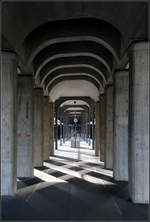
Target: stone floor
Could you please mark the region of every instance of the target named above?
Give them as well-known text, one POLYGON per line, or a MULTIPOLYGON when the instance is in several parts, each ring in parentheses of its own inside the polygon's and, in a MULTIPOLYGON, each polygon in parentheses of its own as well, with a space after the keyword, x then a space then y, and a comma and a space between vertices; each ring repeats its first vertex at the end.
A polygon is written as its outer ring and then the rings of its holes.
POLYGON ((85 142, 81 142, 81 149, 74 148, 70 148, 70 140, 64 146, 58 146, 58 151, 55 151, 55 155, 48 160, 44 162, 43 167, 38 167, 34 169, 34 178, 18 178, 18 191, 14 197, 2 197, 2 219, 17 220, 70 220, 125 220, 144 220, 148 219, 148 205, 140 204, 134 204, 129 200, 128 191, 128 185, 124 182, 116 183, 113 179, 112 171, 104 169, 103 163, 99 161, 98 157, 94 157, 94 151, 85 142))

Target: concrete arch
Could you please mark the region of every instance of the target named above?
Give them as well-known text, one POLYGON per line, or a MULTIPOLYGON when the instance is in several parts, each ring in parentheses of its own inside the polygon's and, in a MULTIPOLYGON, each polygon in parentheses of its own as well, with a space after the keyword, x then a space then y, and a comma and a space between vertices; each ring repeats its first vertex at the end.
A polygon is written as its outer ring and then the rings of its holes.
MULTIPOLYGON (((72 107, 68 108, 67 107, 66 111, 84 111, 84 109, 82 108, 70 108, 72 107)), ((64 112, 65 112, 65 111, 64 110, 64 112)))
POLYGON ((91 101, 98 101, 99 99, 99 89, 89 80, 82 78, 79 79, 79 76, 76 80, 76 78, 70 79, 63 77, 64 78, 60 78, 59 81, 54 84, 49 91, 49 93, 50 101, 54 102, 61 97, 65 97, 72 98, 88 98, 89 103, 91 101), (69 93, 69 97, 68 96, 68 91, 69 93))
POLYGON ((104 65, 106 68, 109 74, 110 72, 111 74, 111 69, 107 62, 101 57, 96 55, 96 54, 88 52, 82 52, 78 53, 63 53, 54 55, 49 57, 44 61, 43 61, 37 69, 35 73, 35 78, 37 78, 40 73, 40 72, 45 65, 50 62, 56 59, 62 58, 73 57, 84 56, 82 57, 86 56, 84 57, 89 57, 93 58, 104 65))
MULTIPOLYGON (((34 59, 32 64, 33 66, 34 71, 36 71, 40 65, 41 64, 46 60, 52 56, 57 55, 55 54, 74 53, 83 53, 81 52, 91 53, 96 55, 100 57, 105 61, 106 61, 112 71, 113 63, 114 65, 114 60, 112 54, 103 46, 95 42, 87 41, 76 41, 74 42, 70 42, 51 44, 53 45, 48 46, 38 53, 34 59)), ((74 57, 74 59, 77 59, 79 57, 74 57)), ((93 60, 96 61, 93 63, 97 63, 97 60, 93 60)), ((53 61, 51 61, 51 64, 55 62, 53 61)), ((63 58, 58 60, 63 60, 63 58)), ((89 58, 87 57, 87 59, 91 59, 89 58)), ((103 66, 102 62, 101 65, 103 66)), ((44 66, 43 70, 45 68, 44 66)))
POLYGON ((82 78, 81 77, 85 79, 87 78, 88 82, 90 79, 91 83, 92 81, 98 89, 103 89, 103 87, 100 81, 96 78, 90 74, 86 73, 80 73, 68 74, 64 73, 62 74, 61 74, 57 76, 50 81, 49 81, 47 85, 44 86, 44 90, 47 91, 49 91, 49 86, 51 89, 50 85, 51 85, 55 82, 61 78, 66 77, 74 78, 74 77, 78 78, 82 78))
POLYGON ((110 45, 105 41, 104 40, 94 36, 71 36, 69 37, 62 37, 51 39, 46 40, 43 42, 32 51, 30 55, 28 55, 26 59, 27 63, 27 66, 30 66, 33 60, 38 53, 42 50, 48 46, 53 45, 51 44, 62 43, 69 42, 73 42, 88 41, 95 42, 105 47, 113 56, 115 60, 117 65, 119 65, 119 58, 116 52, 111 45, 110 45))
POLYGON ((61 113, 62 112, 66 112, 64 111, 67 110, 70 108, 74 109, 75 107, 75 109, 78 108, 82 108, 82 110, 84 110, 88 111, 89 107, 86 105, 64 105, 64 106, 60 108, 61 113))
POLYGON ((75 100, 71 99, 73 100, 68 99, 68 100, 61 103, 60 108, 64 106, 71 105, 69 106, 74 105, 74 100, 76 104, 77 105, 86 105, 88 108, 90 106, 89 103, 83 100, 77 100, 73 99, 75 100))
POLYGON ((44 83, 46 78, 52 73, 57 70, 65 68, 89 68, 95 71, 96 72, 102 77, 104 84, 106 84, 106 78, 104 74, 98 69, 91 65, 85 64, 76 64, 74 65, 64 65, 58 66, 52 69, 47 73, 46 73, 41 81, 41 85, 42 87, 44 83))
POLYGON ((39 26, 34 29, 28 34, 24 40, 23 45, 26 50, 25 53, 25 58, 26 64, 28 64, 32 62, 35 55, 39 52, 45 47, 49 45, 53 42, 58 43, 60 39, 63 43, 65 40, 65 38, 67 42, 71 40, 71 42, 73 38, 79 38, 79 39, 83 38, 83 40, 87 40, 95 41, 102 45, 109 50, 110 50, 116 60, 119 59, 120 53, 121 42, 123 39, 121 32, 117 29, 111 24, 106 21, 94 18, 89 18, 83 17, 85 18, 69 18, 64 20, 50 21, 39 26))
POLYGON ((93 99, 91 97, 85 96, 60 96, 55 102, 55 110, 57 110, 60 106, 61 108, 61 105, 68 103, 70 100, 70 102, 74 101, 78 101, 79 103, 83 101, 84 102, 87 104, 88 104, 89 107, 93 107, 95 103, 93 99))

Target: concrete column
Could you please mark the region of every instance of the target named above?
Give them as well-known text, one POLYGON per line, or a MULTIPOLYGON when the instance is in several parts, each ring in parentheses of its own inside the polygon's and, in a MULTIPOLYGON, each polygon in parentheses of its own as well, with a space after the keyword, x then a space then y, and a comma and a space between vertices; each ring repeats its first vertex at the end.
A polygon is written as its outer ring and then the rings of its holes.
POLYGON ((128 113, 129 93, 129 72, 125 70, 121 70, 123 71, 119 71, 114 74, 114 87, 115 85, 114 92, 114 179, 118 181, 127 181, 128 179, 128 113))
POLYGON ((90 131, 91 133, 90 126, 90 109, 88 112, 88 128, 89 134, 88 143, 89 147, 91 144, 90 131))
POLYGON ((43 99, 43 159, 46 160, 49 158, 50 154, 50 108, 49 97, 44 96, 43 99))
POLYGON ((104 160, 105 168, 108 169, 113 169, 113 134, 114 136, 113 129, 113 86, 108 86, 106 89, 106 121, 105 138, 105 162, 104 160))
POLYGON ((1 73, 1 195, 13 195, 16 191, 16 91, 17 69, 17 63, 15 54, 12 53, 2 52, 1 57, 1 62, 2 66, 1 73))
POLYGON ((95 132, 94 119, 94 110, 92 113, 92 148, 94 151, 95 146, 94 148, 95 142, 95 132))
POLYGON ((63 143, 65 143, 67 138, 67 119, 65 115, 64 118, 64 134, 63 143))
POLYGON ((56 151, 58 147, 58 126, 57 119, 58 121, 57 113, 56 111, 55 116, 56 119, 55 124, 55 147, 56 151))
POLYGON ((95 151, 95 155, 98 156, 100 155, 100 104, 98 101, 96 104, 96 109, 95 113, 96 111, 95 117, 96 115, 96 133, 95 131, 96 139, 96 144, 95 151))
POLYGON ((63 143, 65 143, 66 129, 66 125, 65 127, 66 122, 64 114, 63 116, 63 143))
POLYGON ((134 203, 149 203, 149 106, 150 108, 149 99, 149 42, 140 42, 134 44, 131 49, 130 60, 130 66, 131 70, 130 75, 130 95, 129 124, 129 181, 129 189, 130 197, 134 203))
POLYGON ((32 177, 33 175, 33 148, 32 150, 33 142, 33 77, 29 75, 20 75, 19 77, 18 75, 17 90, 17 176, 20 177, 32 177))
POLYGON ((88 114, 89 113, 85 112, 85 140, 87 144, 88 142, 88 122, 87 124, 88 120, 88 114))
POLYGON ((50 155, 54 155, 54 104, 52 103, 50 103, 50 155))
POLYGON ((104 93, 102 96, 101 94, 100 101, 100 135, 99 133, 100 137, 100 161, 104 162, 105 145, 105 135, 106 121, 106 117, 105 104, 106 100, 105 95, 104 93))
POLYGON ((37 88, 33 90, 33 101, 34 109, 33 126, 33 143, 34 161, 34 166, 42 166, 43 164, 43 90, 38 88, 37 88))
POLYGON ((60 146, 62 146, 62 115, 60 113, 60 146))

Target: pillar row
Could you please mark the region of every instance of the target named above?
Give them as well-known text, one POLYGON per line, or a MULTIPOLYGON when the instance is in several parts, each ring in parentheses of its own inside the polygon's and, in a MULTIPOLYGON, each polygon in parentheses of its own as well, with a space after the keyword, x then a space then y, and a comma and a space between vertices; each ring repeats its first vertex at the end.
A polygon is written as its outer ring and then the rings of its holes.
POLYGON ((33 77, 30 75, 20 75, 19 77, 18 75, 17 88, 17 176, 20 177, 32 177, 33 175, 33 151, 32 147, 33 135, 33 77))
POLYGON ((149 106, 150 108, 149 101, 149 42, 140 42, 134 44, 131 49, 130 54, 130 98, 129 121, 129 139, 130 137, 129 144, 129 189, 130 197, 134 203, 149 203, 149 106))
POLYGON ((127 181, 128 179, 128 113, 129 93, 129 74, 128 70, 123 70, 115 73, 114 80, 115 89, 114 92, 114 179, 118 181, 127 181))
POLYGON ((2 61, 1 78, 1 162, 1 195, 13 195, 16 191, 16 90, 17 70, 17 66, 16 55, 12 53, 2 52, 1 61, 2 61))
POLYGON ((33 92, 33 100, 34 110, 33 127, 33 140, 34 162, 34 166, 42 166, 43 164, 43 90, 38 88, 35 88, 33 92))

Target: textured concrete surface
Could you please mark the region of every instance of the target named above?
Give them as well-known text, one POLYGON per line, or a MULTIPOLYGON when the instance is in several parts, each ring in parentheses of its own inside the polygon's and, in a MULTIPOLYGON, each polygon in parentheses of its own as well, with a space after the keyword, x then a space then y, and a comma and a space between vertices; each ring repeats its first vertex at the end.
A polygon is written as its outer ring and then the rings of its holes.
POLYGON ((129 179, 130 195, 133 201, 137 203, 149 203, 149 106, 149 47, 149 43, 145 42, 135 44, 131 50, 131 56, 130 60, 132 69, 131 70, 131 78, 132 83, 130 83, 130 104, 129 127, 129 133, 130 137, 129 144, 129 179))
POLYGON ((50 129, 51 131, 50 124, 50 108, 49 97, 43 97, 43 157, 44 161, 45 159, 49 159, 47 158, 49 157, 51 148, 50 143, 50 129))
POLYGON ((129 96, 129 71, 123 70, 124 71, 119 71, 115 73, 115 79, 114 104, 114 178, 119 181, 124 180, 124 181, 128 180, 128 116, 129 96))
POLYGON ((33 156, 33 162, 34 166, 42 166, 43 162, 43 90, 41 89, 34 89, 33 94, 33 108, 34 112, 33 121, 33 156))
POLYGON ((50 127, 49 125, 50 129, 50 132, 49 130, 50 136, 50 155, 53 155, 54 153, 54 104, 52 103, 50 103, 50 127))
POLYGON ((96 143, 95 150, 95 154, 96 156, 100 156, 101 155, 100 144, 101 146, 100 139, 100 124, 101 122, 100 117, 101 119, 100 112, 100 102, 98 102, 96 103, 95 112, 96 121, 95 134, 95 139, 96 143))
POLYGON ((109 86, 106 90, 106 121, 105 138, 105 167, 108 169, 113 169, 113 154, 114 150, 113 139, 114 132, 113 134, 113 110, 114 106, 113 101, 113 86, 109 86))
POLYGON ((1 79, 1 180, 1 194, 4 195, 13 195, 16 190, 16 183, 15 179, 16 175, 16 141, 16 94, 17 72, 17 65, 16 54, 12 53, 3 52, 1 56, 2 62, 1 61, 2 66, 1 79))
POLYGON ((33 77, 28 75, 24 76, 20 75, 22 76, 18 76, 17 89, 17 176, 20 177, 32 177, 33 175, 33 77))
POLYGON ((106 122, 106 110, 105 112, 106 104, 105 106, 106 101, 105 94, 103 94, 102 96, 101 94, 100 101, 100 132, 99 130, 100 136, 100 161, 103 161, 104 163, 105 156, 104 158, 105 152, 105 145, 106 141, 105 138, 106 122))
MULTIPOLYGON (((123 219, 128 220, 143 220, 148 218, 148 206, 146 205, 134 204, 128 200, 127 182, 120 182, 116 183, 113 179, 112 171, 104 169, 104 164, 100 162, 98 157, 93 157, 89 154, 94 151, 85 147, 82 148, 82 152, 91 156, 90 162, 85 156, 82 161, 80 158, 72 156, 72 148, 68 148, 67 146, 60 146, 53 157, 43 163, 47 166, 35 168, 35 178, 23 178, 18 181, 18 192, 14 198, 6 197, 2 198, 2 219, 8 219, 45 220, 43 219, 52 220, 104 220, 119 220, 123 219), (68 150, 70 157, 67 156, 63 150, 68 150)), ((76 153, 80 150, 76 149, 76 153)))

